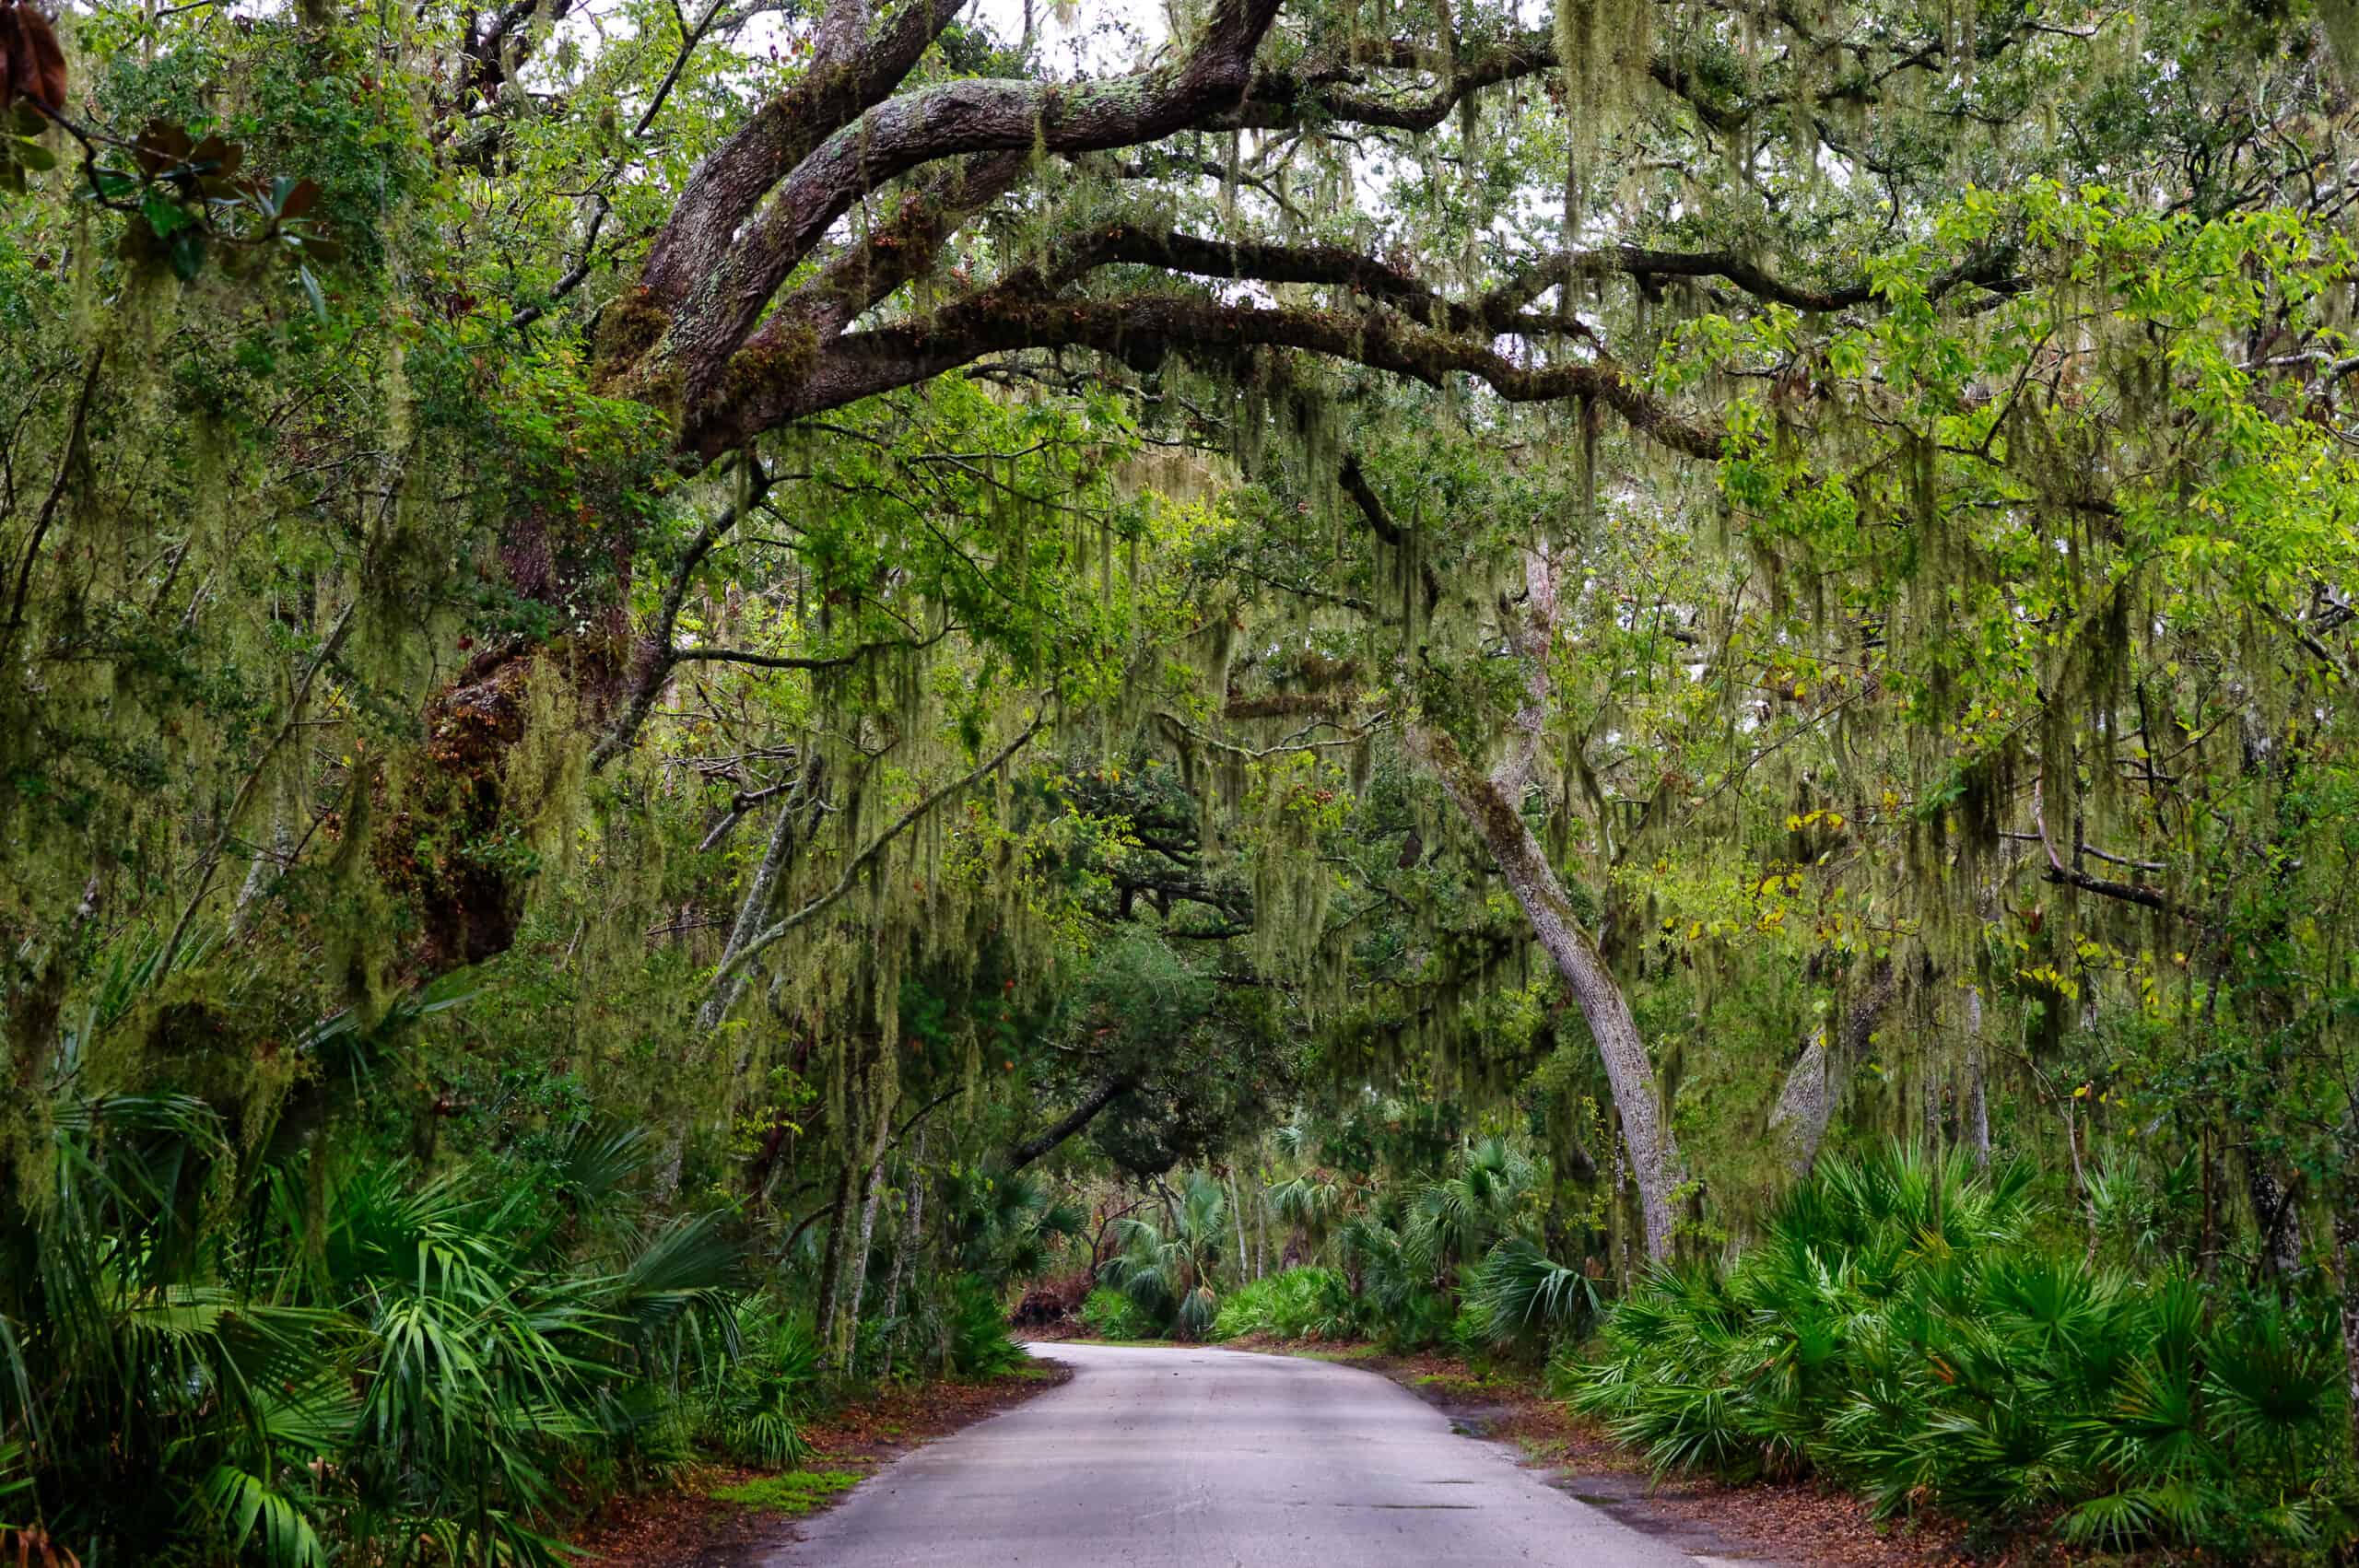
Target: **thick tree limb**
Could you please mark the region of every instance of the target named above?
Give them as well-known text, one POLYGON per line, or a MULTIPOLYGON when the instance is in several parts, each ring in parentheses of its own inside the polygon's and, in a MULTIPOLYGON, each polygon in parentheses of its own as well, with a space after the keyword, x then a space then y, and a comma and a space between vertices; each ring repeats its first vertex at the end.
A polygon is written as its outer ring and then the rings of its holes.
POLYGON ((832 134, 894 92, 965 0, 904 0, 881 26, 873 26, 865 0, 833 0, 814 40, 814 56, 803 77, 770 100, 698 167, 651 251, 641 275, 641 287, 657 305, 675 306, 722 263, 743 224, 774 185, 832 134))
MULTIPOLYGON (((1339 474, 1340 486, 1359 509, 1371 529, 1384 544, 1394 550, 1405 549, 1408 540, 1406 532, 1395 522, 1367 479, 1356 452, 1345 456, 1339 474)), ((1421 563, 1421 578, 1425 591, 1425 608, 1429 616, 1439 602, 1441 591, 1438 576, 1430 563, 1421 563)))
POLYGON ((901 194, 896 211, 862 241, 848 245, 823 267, 816 279, 788 296, 752 338, 748 346, 783 345, 794 334, 814 342, 833 338, 861 314, 929 270, 945 241, 968 219, 1020 182, 1029 165, 1029 156, 1015 151, 978 154, 918 181, 901 194))
POLYGON ((1065 1116, 1040 1133, 1016 1145, 1009 1152, 1007 1174, 1011 1176, 1040 1159, 1083 1129, 1116 1098, 1136 1085, 1133 1080, 1120 1075, 1109 1078, 1094 1089, 1065 1116))
POLYGON ((710 521, 694 536, 673 572, 659 608, 656 624, 639 655, 630 695, 615 722, 593 751, 588 765, 594 774, 633 743, 678 659, 674 643, 678 618, 697 568, 748 512, 760 503, 773 482, 770 476, 748 452, 745 481, 728 507, 710 521))
POLYGON ((1718 459, 1722 433, 1636 384, 1611 362, 1571 360, 1538 367, 1518 365, 1485 343, 1455 337, 1382 313, 1226 305, 1203 298, 1155 294, 1100 300, 1050 301, 994 287, 924 319, 846 335, 818 352, 806 375, 747 376, 731 397, 707 403, 692 414, 684 444, 710 457, 735 448, 758 431, 897 388, 921 382, 990 354, 1061 346, 1088 347, 1135 362, 1155 363, 1171 352, 1219 352, 1261 345, 1297 348, 1438 384, 1453 373, 1473 376, 1511 402, 1540 402, 1588 396, 1613 407, 1639 433, 1687 456, 1718 459))
POLYGON ((692 406, 722 388, 722 374, 780 285, 861 195, 931 161, 968 154, 1032 150, 1060 153, 1111 149, 1158 140, 1240 100, 1249 83, 1252 56, 1276 13, 1279 0, 1218 0, 1201 40, 1181 64, 1125 77, 1076 84, 978 78, 949 81, 877 101, 790 167, 758 215, 732 244, 725 230, 693 247, 707 261, 685 278, 675 277, 676 257, 689 253, 687 239, 650 257, 646 302, 672 310, 654 375, 683 387, 692 406))

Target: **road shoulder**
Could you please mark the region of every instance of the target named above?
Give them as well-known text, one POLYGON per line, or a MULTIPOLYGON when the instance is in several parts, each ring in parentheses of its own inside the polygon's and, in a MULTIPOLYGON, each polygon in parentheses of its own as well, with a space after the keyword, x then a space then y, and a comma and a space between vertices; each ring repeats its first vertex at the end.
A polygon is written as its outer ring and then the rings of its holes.
POLYGON ((765 1561, 796 1538, 795 1525, 841 1504, 858 1487, 911 1451, 1027 1402, 1073 1378, 1071 1365, 1037 1355, 1015 1372, 997 1378, 886 1387, 805 1427, 810 1458, 789 1471, 768 1472, 730 1466, 689 1466, 670 1489, 612 1500, 578 1532, 572 1544, 599 1568, 744 1568, 765 1561))
POLYGON ((1318 1344, 1255 1340, 1237 1342, 1238 1350, 1302 1356, 1357 1367, 1390 1378, 1449 1417, 1460 1435, 1507 1446, 1524 1467, 1542 1473, 1548 1484, 1629 1527, 1706 1562, 1743 1562, 1782 1568, 1909 1568, 1966 1559, 1959 1529, 1938 1523, 1877 1521, 1860 1500, 1825 1485, 1801 1480, 1730 1485, 1701 1477, 1655 1479, 1645 1459, 1543 1393, 1528 1373, 1474 1366, 1459 1357, 1435 1354, 1391 1356, 1366 1344, 1318 1344))

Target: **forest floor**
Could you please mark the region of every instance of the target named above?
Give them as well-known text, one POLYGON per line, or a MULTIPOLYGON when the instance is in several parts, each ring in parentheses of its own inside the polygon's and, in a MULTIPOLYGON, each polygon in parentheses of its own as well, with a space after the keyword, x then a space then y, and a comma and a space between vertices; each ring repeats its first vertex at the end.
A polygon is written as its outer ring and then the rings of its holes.
POLYGON ((783 1539, 792 1521, 830 1506, 853 1486, 903 1454, 1030 1398, 1072 1378, 1072 1368, 1053 1362, 1032 1361, 1000 1377, 972 1382, 945 1381, 908 1387, 881 1387, 861 1400, 816 1419, 803 1429, 811 1452, 804 1464, 785 1472, 770 1472, 733 1466, 694 1466, 683 1471, 670 1489, 609 1499, 586 1519, 571 1543, 594 1568, 734 1568, 783 1539))

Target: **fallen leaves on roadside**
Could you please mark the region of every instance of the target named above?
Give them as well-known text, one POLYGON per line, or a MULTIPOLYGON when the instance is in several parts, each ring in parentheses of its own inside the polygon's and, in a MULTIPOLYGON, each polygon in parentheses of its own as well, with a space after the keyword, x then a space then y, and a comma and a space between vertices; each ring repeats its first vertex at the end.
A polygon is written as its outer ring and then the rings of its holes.
POLYGON ((695 1467, 669 1491, 611 1500, 577 1534, 574 1543, 587 1562, 604 1568, 723 1568, 750 1560, 754 1547, 783 1539, 792 1517, 828 1505, 849 1490, 840 1478, 852 1474, 863 1477, 910 1449, 939 1438, 1071 1379, 1072 1368, 1053 1362, 1034 1362, 1003 1377, 977 1383, 951 1382, 876 1389, 864 1400, 806 1424, 803 1433, 813 1453, 806 1464, 782 1475, 728 1466, 695 1467), (764 1507, 765 1499, 791 1500, 792 1507, 764 1507))

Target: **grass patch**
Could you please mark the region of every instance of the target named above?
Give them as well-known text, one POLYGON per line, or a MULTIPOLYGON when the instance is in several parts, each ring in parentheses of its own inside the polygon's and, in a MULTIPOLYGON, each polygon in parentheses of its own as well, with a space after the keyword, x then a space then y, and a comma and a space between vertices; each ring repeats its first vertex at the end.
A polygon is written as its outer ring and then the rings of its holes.
POLYGON ((790 1515, 797 1515, 812 1512, 826 1500, 852 1487, 863 1479, 859 1473, 846 1470, 796 1470, 772 1476, 758 1477, 715 1489, 708 1494, 714 1499, 790 1515))

